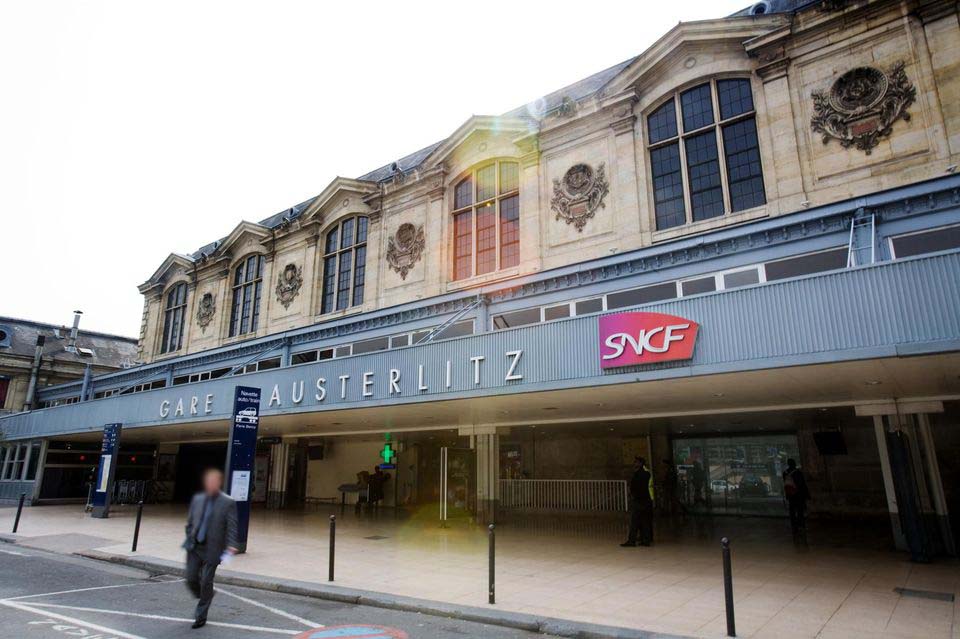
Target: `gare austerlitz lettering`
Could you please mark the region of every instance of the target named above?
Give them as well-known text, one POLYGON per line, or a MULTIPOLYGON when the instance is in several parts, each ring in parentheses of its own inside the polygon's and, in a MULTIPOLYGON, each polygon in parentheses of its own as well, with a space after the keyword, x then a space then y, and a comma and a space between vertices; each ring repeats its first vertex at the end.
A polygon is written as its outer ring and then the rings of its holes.
MULTIPOLYGON (((324 402, 331 392, 342 400, 346 400, 358 390, 360 400, 374 397, 377 380, 374 370, 361 373, 358 380, 354 380, 350 374, 342 374, 331 378, 317 377, 311 388, 304 379, 293 381, 289 395, 282 394, 279 382, 274 384, 267 403, 267 408, 301 404, 308 392, 312 392, 314 401, 319 404, 324 402)), ((431 379, 426 364, 417 364, 416 380, 405 379, 399 369, 393 367, 388 371, 383 389, 386 397, 423 393, 433 389, 450 390, 453 384, 454 364, 452 360, 446 360, 443 364, 438 384, 431 379)), ((214 393, 209 393, 198 396, 182 397, 175 401, 167 399, 160 401, 159 414, 160 418, 209 415, 213 413, 214 393)), ((513 382, 524 380, 520 368, 523 349, 504 352, 508 364, 502 381, 513 382)), ((466 364, 474 386, 481 385, 481 370, 488 358, 484 355, 475 355, 468 358, 466 364)))

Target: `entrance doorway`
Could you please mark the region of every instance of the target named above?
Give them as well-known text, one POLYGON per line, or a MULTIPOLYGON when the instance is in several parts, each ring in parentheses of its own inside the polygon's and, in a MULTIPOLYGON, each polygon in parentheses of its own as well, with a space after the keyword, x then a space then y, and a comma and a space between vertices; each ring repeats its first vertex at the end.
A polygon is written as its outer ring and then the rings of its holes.
POLYGON ((674 439, 672 443, 673 459, 676 468, 680 501, 690 511, 717 514, 746 514, 785 517, 782 474, 788 458, 799 459, 799 450, 796 434, 770 434, 674 439))
POLYGON ((201 489, 201 480, 203 471, 211 467, 223 470, 226 458, 227 444, 223 443, 189 444, 183 444, 179 446, 176 468, 176 477, 174 493, 174 501, 183 503, 188 502, 194 493, 201 489))

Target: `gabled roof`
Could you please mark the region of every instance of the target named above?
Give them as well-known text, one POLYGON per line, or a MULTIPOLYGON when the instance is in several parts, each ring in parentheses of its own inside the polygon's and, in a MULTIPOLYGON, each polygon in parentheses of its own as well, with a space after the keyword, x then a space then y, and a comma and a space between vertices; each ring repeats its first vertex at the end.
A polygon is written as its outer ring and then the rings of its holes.
POLYGON ((491 131, 504 132, 527 133, 530 126, 529 122, 522 118, 506 116, 483 116, 473 115, 461 125, 422 160, 421 164, 434 165, 442 161, 470 136, 479 131, 491 131))
POLYGON ((376 192, 378 187, 376 182, 346 178, 338 176, 317 196, 311 199, 309 206, 305 209, 301 215, 305 219, 312 217, 324 206, 337 196, 337 194, 346 192, 364 195, 376 192))
POLYGON ((194 264, 194 259, 193 257, 175 253, 171 253, 160 266, 140 287, 141 291, 150 286, 158 282, 162 279, 166 272, 178 264, 186 269, 192 269, 194 264))

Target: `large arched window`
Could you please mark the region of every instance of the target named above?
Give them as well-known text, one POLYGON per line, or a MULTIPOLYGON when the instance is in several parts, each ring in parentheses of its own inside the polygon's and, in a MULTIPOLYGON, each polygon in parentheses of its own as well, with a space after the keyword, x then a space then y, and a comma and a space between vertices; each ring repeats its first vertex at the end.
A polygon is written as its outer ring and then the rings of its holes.
POLYGON ((647 117, 647 135, 652 178, 657 229, 660 230, 711 218, 765 204, 765 196, 750 79, 735 78, 713 80, 677 93, 647 117))
POLYGON ((368 227, 368 217, 359 216, 345 219, 328 231, 324 245, 323 287, 321 305, 321 314, 362 304, 364 295, 366 247, 368 227))
POLYGON ((230 333, 231 337, 257 331, 260 312, 260 305, 264 260, 262 255, 251 255, 242 261, 236 266, 233 280, 230 333))
POLYGON ((184 330, 184 320, 186 313, 187 284, 181 282, 172 287, 166 295, 163 330, 161 348, 161 353, 165 353, 179 350, 182 345, 184 330))
POLYGON ((474 170, 455 185, 453 195, 453 280, 459 280, 519 265, 519 164, 512 161, 497 161, 474 170))

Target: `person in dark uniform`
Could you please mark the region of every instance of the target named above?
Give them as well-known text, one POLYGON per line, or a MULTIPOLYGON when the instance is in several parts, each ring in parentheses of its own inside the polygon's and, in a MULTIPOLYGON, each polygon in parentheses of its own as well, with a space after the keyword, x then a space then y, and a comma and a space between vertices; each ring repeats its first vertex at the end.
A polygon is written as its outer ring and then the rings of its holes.
POLYGON ((219 469, 210 468, 203 473, 203 490, 194 496, 189 507, 185 541, 182 547, 187 551, 186 568, 186 583, 193 596, 198 599, 192 628, 196 629, 205 625, 209 608, 214 594, 214 580, 216 569, 225 555, 234 555, 237 551, 237 531, 238 527, 236 501, 221 491, 223 483, 223 474, 219 469))
POLYGON ((789 515, 792 531, 795 536, 806 532, 806 508, 810 495, 804 474, 797 468, 796 461, 792 458, 787 460, 787 469, 782 473, 784 492, 788 505, 789 515))
POLYGON ((629 483, 630 499, 629 510, 630 520, 628 538, 621 546, 626 547, 636 546, 639 538, 639 546, 650 546, 653 539, 653 504, 650 489, 652 477, 650 472, 645 469, 645 459, 637 456, 634 463, 634 471, 629 483))

